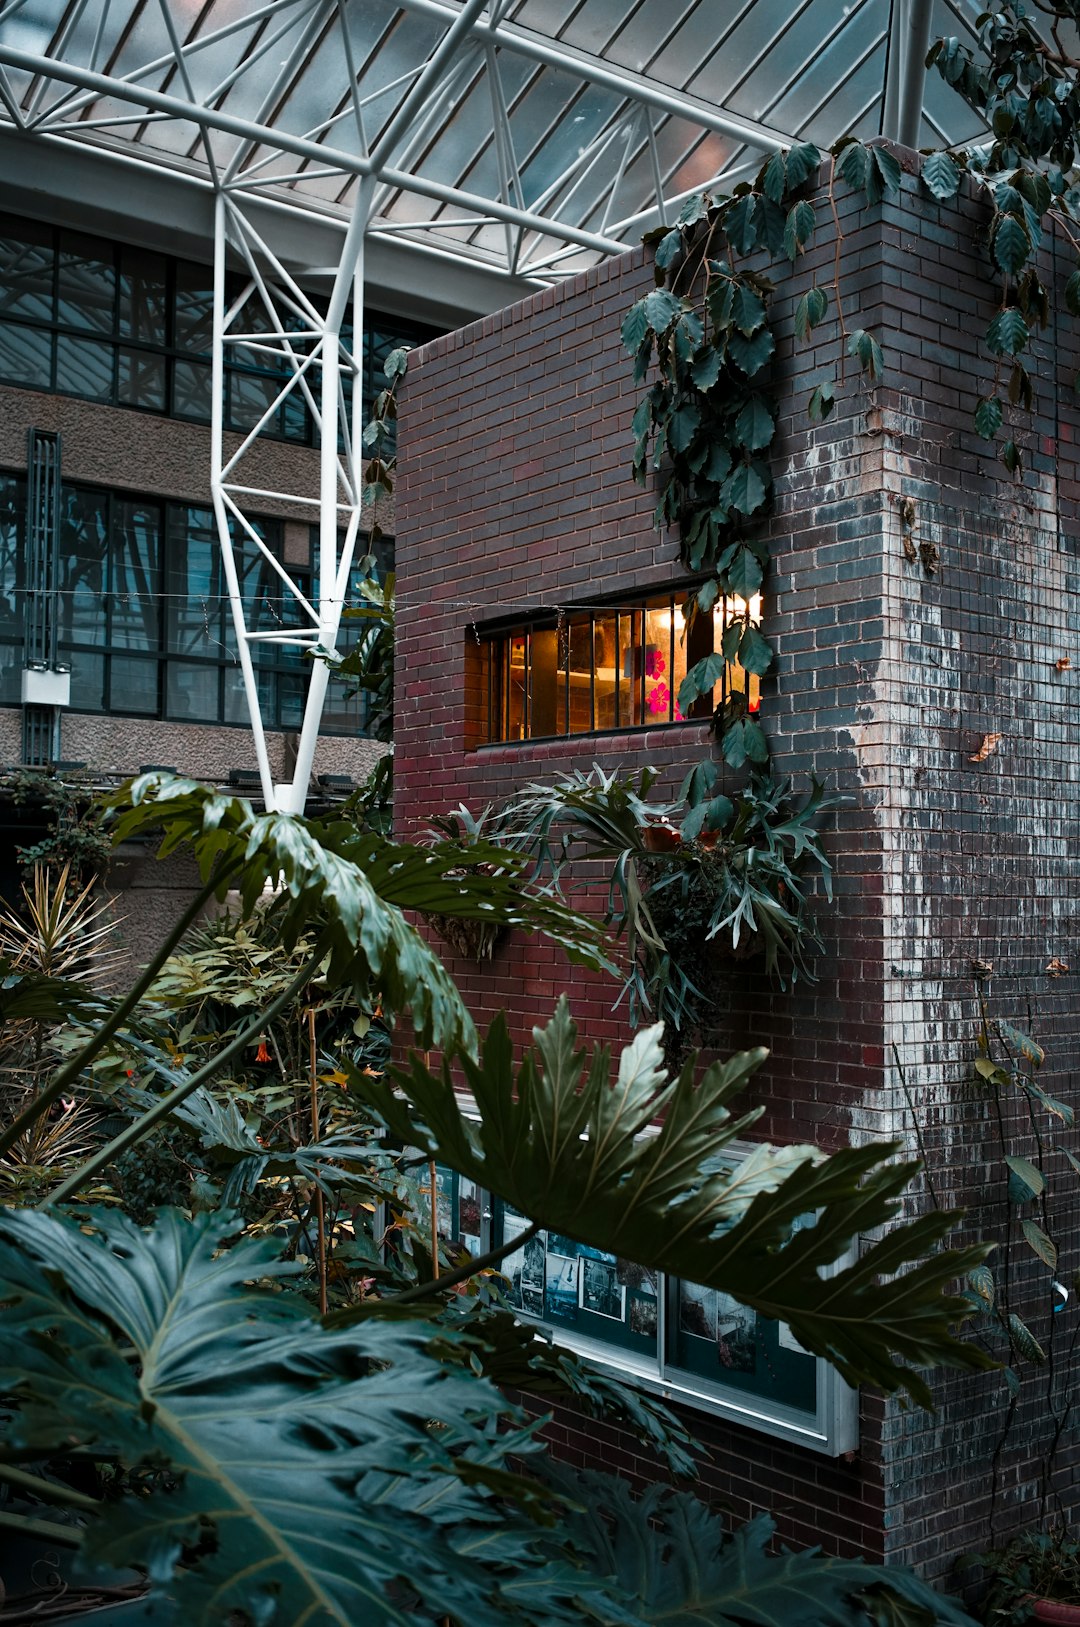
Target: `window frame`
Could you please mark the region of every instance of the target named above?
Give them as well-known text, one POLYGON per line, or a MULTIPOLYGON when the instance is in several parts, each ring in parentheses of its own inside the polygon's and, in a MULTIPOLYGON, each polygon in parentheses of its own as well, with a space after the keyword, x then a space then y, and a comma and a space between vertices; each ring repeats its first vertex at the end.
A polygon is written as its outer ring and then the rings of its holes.
MULTIPOLYGON (((520 1323, 536 1328, 536 1332, 665 1402, 675 1403, 834 1458, 859 1448, 859 1404, 858 1391, 847 1384, 826 1360, 803 1353, 813 1364, 814 1406, 800 1408, 718 1380, 710 1381, 669 1359, 671 1316, 679 1279, 657 1271, 655 1360, 625 1345, 607 1342, 515 1307, 510 1307, 520 1323)), ((480 1186, 479 1191, 481 1222, 479 1253, 487 1252, 498 1243, 502 1201, 480 1186)), ((855 1242, 823 1275, 831 1278, 849 1267, 858 1256, 855 1242)), ((725 1149, 724 1157, 737 1161, 751 1154, 755 1144, 738 1140, 725 1149)), ((461 1180, 447 1165, 436 1164, 438 1174, 461 1180)), ((467 1098, 459 1104, 467 1116, 473 1117, 467 1098)))

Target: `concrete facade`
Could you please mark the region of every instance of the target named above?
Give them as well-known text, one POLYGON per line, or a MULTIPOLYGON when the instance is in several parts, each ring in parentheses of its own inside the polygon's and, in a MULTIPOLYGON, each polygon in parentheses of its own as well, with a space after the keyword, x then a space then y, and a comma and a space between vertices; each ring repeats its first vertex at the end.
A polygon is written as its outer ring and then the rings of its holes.
MULTIPOLYGON (((1033 1032, 1048 1054, 1040 1082, 1068 1102, 1077 1047, 1080 953, 1075 851, 1080 785, 1077 407, 1064 385, 1076 373, 1076 341, 1055 327, 1038 351, 1036 407, 1018 435, 1029 451, 1024 482, 1013 482, 970 426, 977 398, 993 392, 993 366, 979 340, 997 304, 972 195, 939 206, 906 174, 902 196, 872 209, 840 190, 840 287, 848 329, 873 329, 885 350, 885 379, 869 389, 851 362, 841 379, 832 277, 837 242, 825 220, 795 272, 775 267, 773 392, 780 405, 764 628, 779 658, 763 685, 763 717, 777 774, 823 778, 846 799, 826 827, 836 900, 817 904, 823 940, 816 981, 782 993, 750 962, 734 968, 716 1022, 722 1052, 762 1043, 771 1049, 755 1095, 768 1106, 762 1132, 780 1140, 898 1140, 915 1154, 917 1120, 938 1200, 970 1211, 958 1239, 1004 1236, 1009 1214, 991 1106, 972 1081, 982 989, 991 1015, 1033 1032), (806 347, 793 342, 793 303, 814 281, 829 288, 834 309, 806 347), (822 426, 807 421, 811 385, 836 375, 837 409, 822 426), (973 978, 974 961, 992 966, 990 982, 973 978)), ((652 285, 651 264, 637 252, 414 352, 399 400, 397 824, 404 835, 464 800, 471 808, 569 768, 656 766, 669 793, 694 761, 715 749, 704 724, 481 747, 476 642, 491 621, 684 581, 675 538, 652 530, 653 497, 630 480, 631 418, 638 395, 618 333, 625 310, 652 285)), ((932 1580, 947 1578, 953 1558, 1037 1517, 1042 1461, 1054 1430, 1043 1374, 1024 1385, 1001 1462, 994 1460, 1009 1415, 1003 1378, 937 1379, 935 1415, 864 1397, 861 1448, 847 1460, 829 1460, 695 1413, 688 1416, 703 1449, 703 1486, 741 1514, 771 1508, 783 1539, 916 1563, 932 1580)), ((587 1041, 629 1039, 611 984, 567 968, 549 947, 515 936, 483 967, 449 958, 480 1024, 505 1007, 521 1039, 566 987, 587 1041)), ((566 1457, 653 1475, 631 1438, 560 1411, 551 1434, 566 1457)), ((1024 1269, 1024 1312, 1040 1340, 1054 1340, 1059 1401, 1077 1309, 1051 1321, 1047 1271, 1032 1256, 1024 1269)), ((1048 1136, 1050 1209, 1076 1263, 1075 1178, 1048 1136)), ((1054 1488, 1068 1514, 1077 1447, 1065 1437, 1054 1488)), ((1018 1102, 1007 1150, 1033 1157, 1034 1143, 1018 1102)), ((920 1183, 912 1207, 932 1201, 920 1183)))

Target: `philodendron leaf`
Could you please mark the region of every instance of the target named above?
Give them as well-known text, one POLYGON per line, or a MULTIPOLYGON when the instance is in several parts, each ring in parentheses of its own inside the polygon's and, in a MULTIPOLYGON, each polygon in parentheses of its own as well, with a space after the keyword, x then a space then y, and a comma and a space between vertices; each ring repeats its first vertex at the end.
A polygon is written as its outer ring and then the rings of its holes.
POLYGON ((1009 1197, 1013 1202, 1022 1203, 1039 1196, 1045 1190, 1045 1179, 1039 1170, 1029 1161, 1017 1155, 1007 1155, 1004 1160, 1009 1170, 1009 1197))
MULTIPOLYGON (((304 1301, 282 1290, 296 1267, 281 1263, 274 1243, 248 1238, 224 1248, 235 1225, 230 1217, 186 1217, 166 1209, 147 1232, 116 1212, 84 1211, 79 1222, 30 1210, 0 1215, 0 1296, 6 1303, 0 1369, 4 1390, 21 1398, 12 1425, 14 1447, 37 1456, 86 1447, 129 1468, 170 1466, 87 1520, 81 1548, 88 1564, 142 1565, 155 1585, 153 1621, 222 1623, 240 1614, 271 1627, 303 1621, 313 1627, 409 1627, 416 1621, 402 1597, 403 1579, 431 1611, 497 1627, 514 1613, 500 1598, 499 1543, 493 1544, 492 1565, 462 1555, 462 1544, 489 1531, 493 1508, 485 1492, 462 1479, 462 1466, 499 1465, 504 1455, 490 1429, 508 1409, 492 1385, 426 1351, 433 1337, 455 1339, 446 1325, 378 1323, 336 1332, 321 1327, 304 1301)), ((526 1533, 511 1516, 506 1552, 511 1574, 548 1565, 529 1556, 526 1533)))
MULTIPOLYGON (((837 1627, 864 1627, 870 1619, 863 1596, 867 1590, 915 1606, 912 1616, 898 1612, 888 1619, 933 1622, 940 1627, 974 1627, 969 1615, 902 1567, 876 1567, 863 1560, 829 1557, 814 1549, 796 1553, 774 1544, 774 1520, 764 1514, 731 1531, 726 1518, 689 1493, 654 1484, 638 1497, 624 1480, 598 1473, 576 1474, 553 1465, 544 1469, 544 1479, 581 1511, 574 1518, 575 1552, 596 1575, 615 1579, 615 1591, 629 1603, 625 1621, 667 1627, 795 1627, 795 1623, 837 1627)), ((585 1598, 583 1619, 601 1619, 606 1627, 614 1619, 593 1611, 585 1598)))
POLYGON ((997 1030, 1003 1042, 1014 1052, 1032 1063, 1036 1068, 1041 1066, 1045 1059, 1045 1054, 1041 1046, 1028 1035, 1000 1019, 996 1024, 997 1030))
POLYGON ((1007 1325, 1010 1341, 1017 1353, 1034 1363, 1040 1365, 1046 1361, 1045 1352, 1027 1326, 1016 1313, 1009 1313, 1007 1325))
POLYGON ((1025 1219, 1020 1224, 1025 1238, 1035 1254, 1053 1271, 1057 1266, 1058 1252, 1055 1244, 1035 1222, 1025 1219))
POLYGON ((256 814, 247 801, 218 794, 192 780, 148 773, 120 790, 113 803, 118 838, 150 831, 163 832, 159 856, 189 846, 207 879, 219 866, 223 890, 237 877, 247 911, 254 908, 265 887, 277 888, 284 906, 277 918, 282 944, 291 948, 305 932, 315 928, 317 958, 327 960, 323 975, 328 982, 376 990, 393 1010, 410 1009, 420 1043, 452 1047, 475 1044, 475 1029, 456 987, 439 958, 405 918, 404 909, 485 919, 495 924, 536 927, 550 933, 572 953, 601 964, 605 961, 596 930, 555 900, 531 894, 525 884, 528 866, 500 846, 441 843, 431 848, 397 844, 345 822, 321 822, 279 813, 256 814))
POLYGON ((622 1053, 614 1082, 606 1049, 586 1061, 564 996, 515 1077, 511 1038, 501 1015, 491 1026, 479 1062, 463 1060, 464 1081, 476 1104, 478 1123, 462 1116, 448 1063, 435 1075, 417 1058, 393 1080, 356 1077, 354 1085, 396 1136, 492 1189, 532 1219, 579 1241, 731 1294, 766 1317, 787 1322, 803 1347, 832 1361, 849 1381, 867 1381, 927 1401, 930 1391, 912 1367, 941 1363, 981 1369, 989 1359, 949 1331, 965 1302, 945 1295, 946 1285, 984 1260, 986 1249, 937 1250, 953 1219, 935 1212, 893 1227, 855 1262, 826 1277, 855 1239, 893 1221, 914 1166, 892 1162, 892 1145, 862 1146, 826 1156, 812 1146, 758 1146, 742 1161, 730 1149, 759 1113, 732 1117, 731 1109, 766 1055, 756 1050, 710 1066, 695 1083, 691 1063, 673 1080, 663 1062, 663 1025, 643 1029, 622 1053))

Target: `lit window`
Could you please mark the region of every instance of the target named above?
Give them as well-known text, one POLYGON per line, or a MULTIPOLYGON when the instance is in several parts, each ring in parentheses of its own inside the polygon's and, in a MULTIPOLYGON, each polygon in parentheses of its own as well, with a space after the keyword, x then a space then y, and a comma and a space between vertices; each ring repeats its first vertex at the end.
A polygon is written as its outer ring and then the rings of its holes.
MULTIPOLYGON (((719 601, 711 614, 699 613, 686 620, 682 594, 670 594, 607 607, 536 618, 487 637, 487 741, 496 742, 651 727, 707 717, 729 694, 748 691, 749 711, 759 710, 759 680, 733 660, 726 662, 720 682, 694 703, 685 718, 679 706, 679 690, 689 668, 721 648, 725 628, 745 618, 747 606, 738 597, 719 601)), ((760 595, 749 604, 753 621, 760 619, 760 595)))

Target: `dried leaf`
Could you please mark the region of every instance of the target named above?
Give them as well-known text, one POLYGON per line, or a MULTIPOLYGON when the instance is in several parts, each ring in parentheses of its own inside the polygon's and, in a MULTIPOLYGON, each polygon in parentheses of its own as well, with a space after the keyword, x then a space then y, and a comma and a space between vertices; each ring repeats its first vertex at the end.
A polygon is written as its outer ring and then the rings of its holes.
POLYGON ((915 544, 909 532, 905 531, 902 535, 903 548, 907 559, 909 563, 914 563, 918 557, 918 552, 915 544))
POLYGON ((924 569, 927 575, 931 576, 935 575, 939 567, 940 559, 939 551, 936 545, 930 541, 924 541, 919 544, 919 556, 924 569))
POLYGON ((1072 663, 1070 657, 1060 657, 1055 664, 1057 672, 1062 672, 1071 669, 1072 663))
POLYGON ((1045 969, 1047 975, 1054 977, 1062 976, 1068 973, 1070 969, 1069 964, 1059 957, 1055 956, 1048 963, 1045 969))
POLYGON ((986 760, 996 749, 1003 737, 1002 733, 987 733, 983 737, 980 745, 976 752, 970 755, 968 760, 972 762, 981 762, 986 760))

